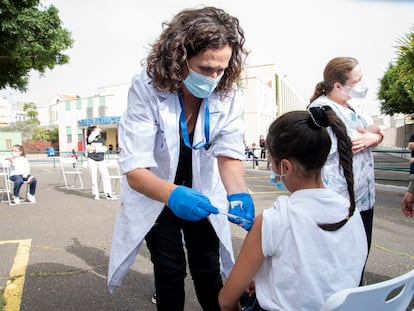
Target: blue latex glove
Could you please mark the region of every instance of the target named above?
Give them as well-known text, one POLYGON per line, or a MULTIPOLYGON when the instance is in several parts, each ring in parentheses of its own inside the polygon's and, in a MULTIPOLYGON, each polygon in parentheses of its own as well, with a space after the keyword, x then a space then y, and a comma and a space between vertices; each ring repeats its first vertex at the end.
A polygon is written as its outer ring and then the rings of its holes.
POLYGON ((210 201, 207 197, 200 193, 190 188, 183 186, 178 186, 170 195, 168 199, 168 206, 173 212, 177 217, 190 221, 197 221, 202 219, 212 214, 218 214, 218 209, 212 205, 210 201))
POLYGON ((235 219, 231 217, 228 217, 229 221, 230 221, 241 226, 248 231, 252 227, 253 221, 255 215, 254 204, 251 196, 247 193, 238 193, 236 194, 232 194, 227 196, 229 203, 229 213, 243 218, 248 220, 251 222, 244 222, 241 220, 235 219))

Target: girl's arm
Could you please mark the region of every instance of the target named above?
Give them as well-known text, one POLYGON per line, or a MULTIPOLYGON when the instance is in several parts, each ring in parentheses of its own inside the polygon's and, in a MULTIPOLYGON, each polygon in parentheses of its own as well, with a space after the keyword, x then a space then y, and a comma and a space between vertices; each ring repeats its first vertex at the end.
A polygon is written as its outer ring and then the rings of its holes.
POLYGON ((262 248, 261 230, 262 226, 262 215, 259 215, 255 220, 251 229, 248 233, 244 241, 239 255, 227 281, 219 294, 219 303, 222 311, 241 310, 238 302, 243 293, 247 290, 256 273, 259 269, 264 259, 262 248))

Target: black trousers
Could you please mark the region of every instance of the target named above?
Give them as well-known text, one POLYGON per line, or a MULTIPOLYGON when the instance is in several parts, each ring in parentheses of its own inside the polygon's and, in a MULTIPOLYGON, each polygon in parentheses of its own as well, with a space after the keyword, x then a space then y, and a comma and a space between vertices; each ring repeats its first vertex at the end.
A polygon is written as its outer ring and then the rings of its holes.
MULTIPOLYGON (((367 239, 368 253, 369 254, 372 238, 373 221, 374 211, 374 207, 371 207, 373 208, 364 211, 360 211, 360 212, 364 226, 367 239)), ((363 279, 365 268, 365 264, 361 275, 360 286, 364 285, 363 284, 363 279)))
POLYGON ((178 218, 168 207, 164 207, 155 224, 146 237, 146 243, 151 255, 151 260, 154 266, 155 288, 157 296, 157 310, 183 311, 185 299, 184 281, 186 274, 186 256, 183 243, 187 250, 188 264, 195 288, 197 297, 202 308, 209 311, 220 310, 218 303, 218 294, 223 285, 220 272, 219 253, 219 240, 214 229, 207 218, 193 222, 178 218))
POLYGON ((370 250, 372 238, 373 222, 374 211, 374 207, 371 207, 373 208, 363 211, 360 212, 364 226, 368 243, 368 253, 370 250))

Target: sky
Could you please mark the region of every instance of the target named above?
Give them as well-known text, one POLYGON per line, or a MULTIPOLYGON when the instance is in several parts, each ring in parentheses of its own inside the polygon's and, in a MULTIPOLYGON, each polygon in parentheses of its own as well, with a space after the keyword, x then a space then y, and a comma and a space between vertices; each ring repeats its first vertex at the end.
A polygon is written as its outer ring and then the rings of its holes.
POLYGON ((369 88, 366 103, 368 111, 373 115, 379 113, 379 102, 376 97, 380 79, 392 61, 397 57, 398 40, 409 32, 414 31, 414 0, 265 0, 259 1, 223 0, 153 0, 149 1, 125 0, 40 0, 45 5, 52 4, 59 9, 59 14, 64 26, 71 32, 74 43, 73 47, 66 52, 70 57, 69 64, 58 66, 41 76, 33 70, 30 75, 29 90, 25 93, 20 93, 10 89, 0 90, 0 96, 12 102, 22 101, 33 102, 39 106, 47 105, 53 98, 55 94, 76 95, 83 97, 95 95, 101 87, 130 82, 133 76, 139 72, 141 62, 146 57, 150 43, 154 42, 162 30, 162 22, 168 21, 177 13, 183 9, 210 6, 220 7, 238 18, 246 36, 246 47, 251 51, 246 61, 249 66, 274 64, 279 74, 285 76, 291 86, 305 99, 310 98, 317 82, 322 80, 323 69, 331 58, 339 56, 352 56, 359 60, 366 81, 369 88))

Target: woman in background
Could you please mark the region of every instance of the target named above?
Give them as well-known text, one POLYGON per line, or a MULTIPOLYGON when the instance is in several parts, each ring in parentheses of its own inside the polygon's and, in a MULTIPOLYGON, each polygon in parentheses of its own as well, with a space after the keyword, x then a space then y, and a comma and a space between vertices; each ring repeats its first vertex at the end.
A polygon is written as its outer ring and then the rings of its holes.
POLYGON ((107 149, 105 145, 105 140, 101 136, 101 129, 94 125, 88 127, 87 132, 87 143, 86 150, 88 154, 88 166, 91 174, 92 182, 92 193, 94 196, 94 200, 99 200, 98 173, 98 169, 101 176, 103 183, 103 187, 106 200, 117 200, 112 194, 111 182, 110 181, 108 169, 105 161, 104 160, 104 156, 107 149))
POLYGON ((20 199, 19 195, 21 187, 25 182, 29 183, 29 192, 27 195, 27 201, 34 203, 36 202, 35 195, 37 180, 34 176, 30 175, 30 166, 29 162, 25 156, 25 151, 23 145, 14 145, 12 151, 12 158, 5 159, 10 162, 10 180, 14 182, 13 196, 14 194, 13 201, 16 204, 20 204, 20 199))
MULTIPOLYGON (((358 104, 354 99, 364 99, 368 89, 365 85, 361 68, 358 61, 351 57, 336 57, 329 61, 324 70, 323 76, 324 80, 316 85, 311 101, 310 107, 316 107, 326 105, 332 109, 345 125, 347 129, 347 134, 352 140, 354 186, 356 206, 360 212, 364 224, 369 253, 371 244, 375 195, 374 161, 371 149, 381 143, 384 135, 379 126, 373 124, 373 120, 358 104)), ((327 188, 347 197, 347 184, 339 164, 339 151, 336 146, 336 137, 332 130, 327 128, 333 142, 331 150, 322 172, 323 181, 327 188)), ((361 237, 361 242, 366 240, 361 237)))

